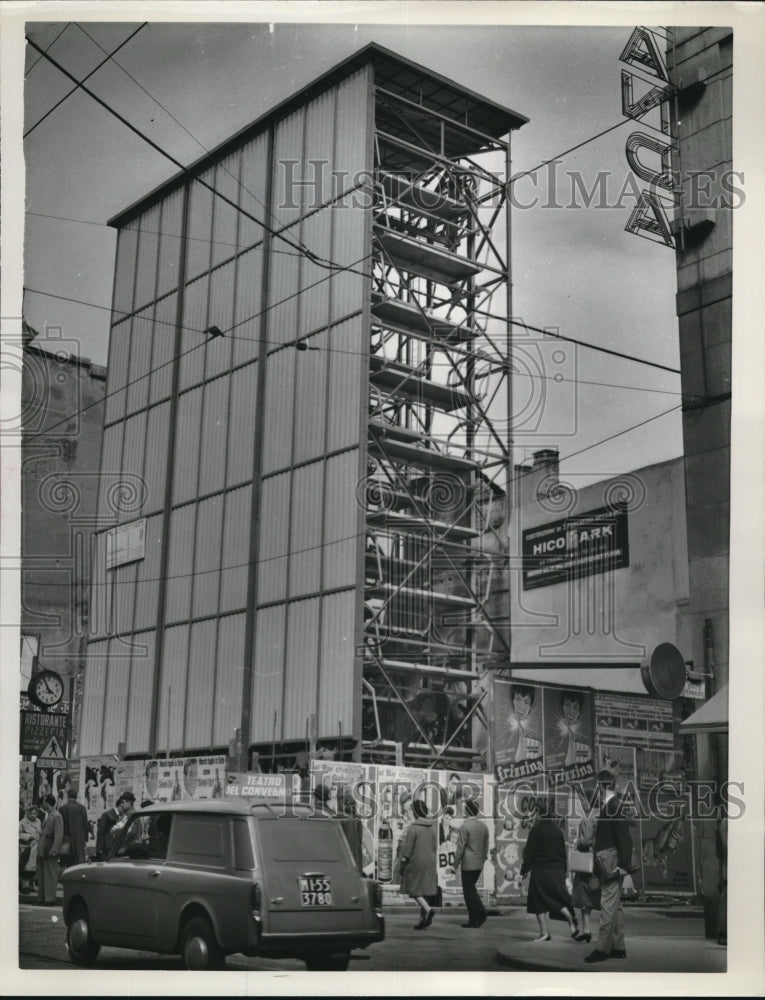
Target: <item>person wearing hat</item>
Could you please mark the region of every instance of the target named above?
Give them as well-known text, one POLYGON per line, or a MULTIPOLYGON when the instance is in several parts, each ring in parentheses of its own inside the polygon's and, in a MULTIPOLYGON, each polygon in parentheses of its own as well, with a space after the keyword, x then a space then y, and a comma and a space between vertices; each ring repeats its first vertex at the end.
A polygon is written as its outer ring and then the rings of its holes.
POLYGON ((600 922, 596 947, 584 960, 588 965, 614 958, 626 958, 623 911, 621 901, 623 879, 628 874, 632 853, 632 844, 628 822, 624 815, 621 799, 615 792, 615 777, 609 770, 601 770, 597 777, 599 801, 600 805, 593 848, 596 862, 595 869, 601 881, 601 899, 600 922), (616 865, 611 875, 598 872, 598 853, 610 850, 616 850, 616 865))
POLYGON ((105 859, 112 842, 115 829, 119 824, 121 829, 123 817, 127 822, 127 818, 134 810, 135 797, 132 792, 126 791, 118 798, 114 807, 104 811, 98 821, 96 843, 96 860, 101 861, 105 859))

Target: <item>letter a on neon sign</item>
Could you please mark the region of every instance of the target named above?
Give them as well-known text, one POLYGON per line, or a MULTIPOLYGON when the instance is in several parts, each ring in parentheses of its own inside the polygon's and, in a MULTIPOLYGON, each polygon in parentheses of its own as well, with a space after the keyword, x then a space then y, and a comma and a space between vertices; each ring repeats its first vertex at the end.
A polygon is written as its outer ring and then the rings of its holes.
POLYGON ((631 36, 620 57, 620 61, 637 66, 652 73, 663 81, 668 81, 669 77, 661 54, 651 33, 642 27, 636 27, 633 31, 631 36))

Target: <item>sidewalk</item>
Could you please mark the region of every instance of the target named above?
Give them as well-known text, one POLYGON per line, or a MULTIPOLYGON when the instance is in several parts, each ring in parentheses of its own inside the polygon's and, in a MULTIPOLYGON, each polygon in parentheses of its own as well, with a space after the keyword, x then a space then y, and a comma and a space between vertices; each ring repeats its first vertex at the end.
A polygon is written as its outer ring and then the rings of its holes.
POLYGON ((595 947, 599 913, 594 910, 591 916, 593 939, 590 943, 572 941, 567 925, 558 921, 549 921, 551 941, 535 943, 537 932, 536 919, 521 909, 504 911, 511 918, 509 939, 498 948, 497 960, 505 966, 523 971, 705 973, 726 971, 727 949, 712 940, 705 939, 703 913, 699 910, 678 911, 665 908, 625 907, 625 933, 627 958, 586 965, 584 959, 595 947))

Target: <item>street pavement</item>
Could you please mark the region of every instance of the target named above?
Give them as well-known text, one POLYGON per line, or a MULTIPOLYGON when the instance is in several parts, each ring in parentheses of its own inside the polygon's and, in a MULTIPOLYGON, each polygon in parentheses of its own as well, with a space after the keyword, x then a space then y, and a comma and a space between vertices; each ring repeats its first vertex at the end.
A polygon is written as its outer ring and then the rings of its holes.
MULTIPOLYGON (((583 960, 594 944, 576 943, 570 938, 566 923, 551 921, 552 941, 535 944, 536 920, 520 907, 503 907, 479 929, 462 929, 467 915, 462 907, 445 907, 438 912, 430 929, 415 933, 416 910, 407 906, 387 909, 385 941, 353 954, 350 969, 357 972, 438 971, 481 972, 536 971, 563 972, 725 972, 727 949, 704 937, 704 921, 699 910, 685 906, 648 908, 632 906, 625 909, 627 959, 587 965, 583 960)), ((73 969, 66 952, 65 931, 60 906, 42 907, 35 905, 32 897, 19 897, 19 964, 22 969, 73 969)), ((180 958, 114 948, 102 948, 95 968, 102 970, 181 970, 180 958)), ((278 970, 304 971, 304 964, 297 960, 272 960, 231 956, 225 966, 232 971, 278 970)))

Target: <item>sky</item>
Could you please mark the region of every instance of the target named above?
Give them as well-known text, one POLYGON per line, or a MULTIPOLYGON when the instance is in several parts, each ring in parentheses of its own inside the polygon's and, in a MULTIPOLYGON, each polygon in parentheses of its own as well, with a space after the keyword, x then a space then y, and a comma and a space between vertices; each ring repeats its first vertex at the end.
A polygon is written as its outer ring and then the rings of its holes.
MULTIPOLYGON (((87 81, 87 86, 177 160, 187 165, 354 51, 373 40, 529 118, 512 137, 513 172, 527 171, 585 141, 585 146, 514 185, 518 206, 513 214, 513 318, 672 368, 679 368, 673 250, 623 231, 636 199, 627 196, 618 208, 573 206, 571 173, 579 173, 588 190, 600 171, 608 171, 608 191, 617 195, 629 178, 624 142, 640 125, 622 117, 619 58, 633 27, 468 27, 349 24, 292 24, 278 23, 149 23, 87 81), (606 136, 586 141, 615 125, 606 136), (538 207, 524 207, 537 195, 538 207)), ((74 351, 100 365, 108 362, 108 326, 116 236, 106 221, 178 171, 83 91, 76 91, 38 125, 38 121, 74 86, 71 81, 29 48, 25 68, 26 229, 24 251, 24 315, 34 329, 58 328, 74 351)), ((515 408, 533 407, 544 390, 544 422, 517 428, 514 461, 529 459, 538 448, 559 447, 562 478, 577 486, 682 454, 679 375, 567 344, 552 345, 517 328, 515 408), (563 349, 560 384, 530 379, 540 363, 550 371, 552 346, 563 349)), ((27 23, 28 35, 80 80, 112 51, 142 23, 69 22, 27 23)))

